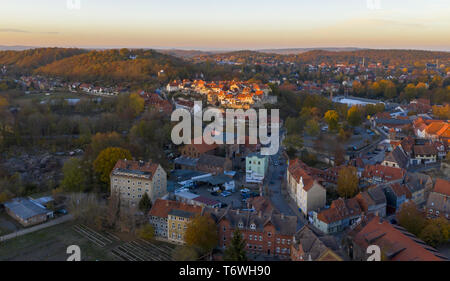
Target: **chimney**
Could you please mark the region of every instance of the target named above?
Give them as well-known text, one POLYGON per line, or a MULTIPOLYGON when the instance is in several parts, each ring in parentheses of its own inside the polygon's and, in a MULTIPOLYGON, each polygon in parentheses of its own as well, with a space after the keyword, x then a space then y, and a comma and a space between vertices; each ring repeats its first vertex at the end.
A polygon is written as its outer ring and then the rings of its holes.
POLYGON ((261 209, 258 213, 258 217, 261 218, 262 218, 262 213, 261 209))
POLYGON ((281 213, 281 219, 283 220, 285 217, 284 213, 281 213))
POLYGON ((170 201, 166 200, 166 206, 169 207, 169 202, 170 201))
POLYGON ((236 214, 239 214, 240 210, 238 208, 236 211, 236 214))

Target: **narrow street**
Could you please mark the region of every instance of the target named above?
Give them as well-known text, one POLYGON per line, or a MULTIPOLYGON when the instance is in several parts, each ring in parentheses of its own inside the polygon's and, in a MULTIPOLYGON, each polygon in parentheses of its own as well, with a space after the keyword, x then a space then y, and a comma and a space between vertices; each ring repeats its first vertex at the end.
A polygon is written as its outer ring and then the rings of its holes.
POLYGON ((272 202, 278 211, 286 215, 294 216, 298 216, 298 222, 297 229, 301 228, 303 225, 307 224, 307 221, 302 214, 295 205, 295 203, 289 198, 287 192, 282 190, 282 181, 286 178, 287 170, 287 159, 282 158, 282 141, 284 137, 284 132, 282 129, 280 132, 280 148, 276 154, 269 157, 269 166, 268 173, 266 179, 267 184, 269 188, 269 196, 272 202), (276 162, 279 165, 275 165, 276 162))

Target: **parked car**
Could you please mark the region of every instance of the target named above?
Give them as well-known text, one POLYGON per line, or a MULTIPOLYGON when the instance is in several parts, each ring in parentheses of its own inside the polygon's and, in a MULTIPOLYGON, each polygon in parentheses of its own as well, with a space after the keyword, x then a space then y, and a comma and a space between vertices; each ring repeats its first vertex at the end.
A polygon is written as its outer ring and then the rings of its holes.
POLYGON ((221 196, 226 197, 227 197, 231 195, 231 192, 225 191, 224 190, 221 194, 221 196))

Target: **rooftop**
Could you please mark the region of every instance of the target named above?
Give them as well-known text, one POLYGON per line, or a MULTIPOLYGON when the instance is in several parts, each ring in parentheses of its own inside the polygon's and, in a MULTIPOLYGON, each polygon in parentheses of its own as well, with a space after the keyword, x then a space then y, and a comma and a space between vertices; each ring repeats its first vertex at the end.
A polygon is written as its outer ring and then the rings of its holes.
POLYGON ((5 208, 9 209, 12 212, 17 216, 24 220, 26 220, 35 216, 45 214, 50 211, 38 203, 26 198, 16 198, 8 202, 4 203, 5 208))

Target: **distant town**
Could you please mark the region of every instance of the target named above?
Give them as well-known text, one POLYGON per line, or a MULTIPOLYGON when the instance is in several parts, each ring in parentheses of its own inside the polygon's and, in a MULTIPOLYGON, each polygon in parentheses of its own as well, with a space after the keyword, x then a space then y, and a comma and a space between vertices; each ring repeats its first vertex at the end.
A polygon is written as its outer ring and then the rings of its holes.
MULTIPOLYGON (((158 261, 363 261, 369 260, 368 246, 376 245, 380 250, 379 261, 448 261, 450 253, 450 53, 406 50, 309 51, 297 54, 281 54, 252 51, 205 53, 187 57, 183 53, 128 49, 93 51, 79 49, 38 48, 25 51, 0 51, 0 260, 67 260, 66 247, 79 244, 85 260, 158 261), (279 130, 280 148, 275 155, 262 155, 264 144, 249 142, 248 130, 244 143, 222 144, 204 142, 176 145, 171 140, 171 114, 176 109, 184 109, 194 114, 194 101, 202 101, 206 109, 280 109, 280 121, 268 131, 279 130)), ((213 133, 220 138, 228 134, 224 128, 213 133)))

